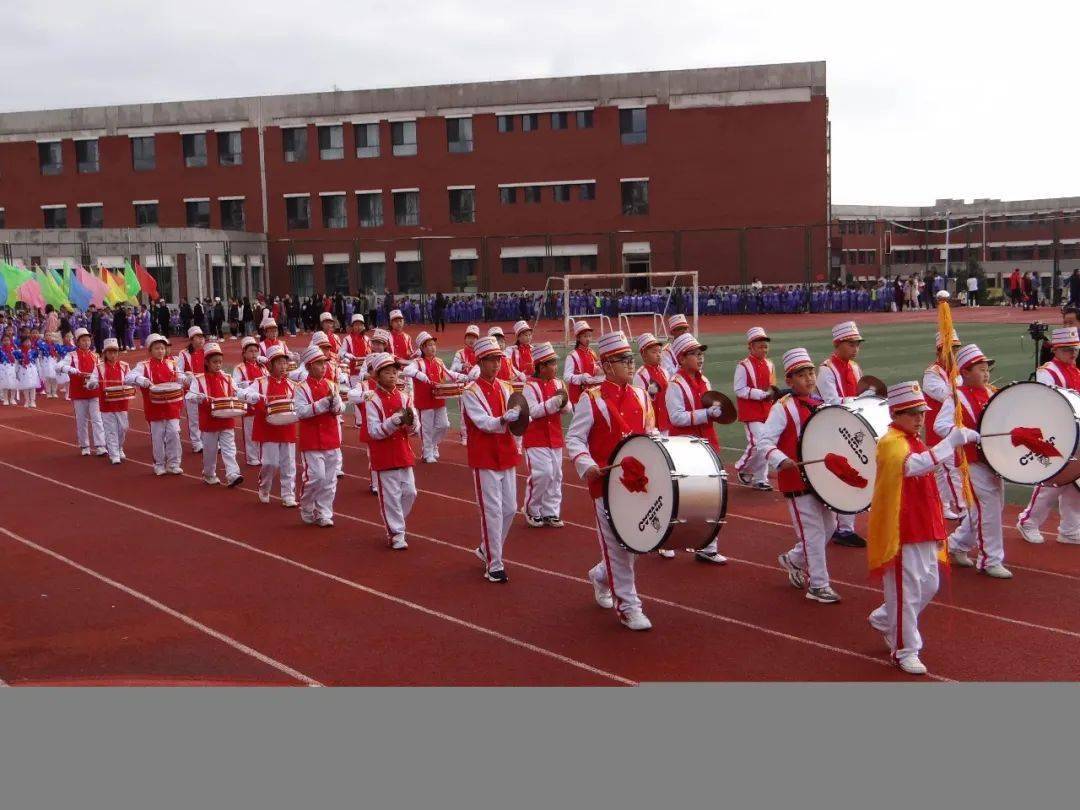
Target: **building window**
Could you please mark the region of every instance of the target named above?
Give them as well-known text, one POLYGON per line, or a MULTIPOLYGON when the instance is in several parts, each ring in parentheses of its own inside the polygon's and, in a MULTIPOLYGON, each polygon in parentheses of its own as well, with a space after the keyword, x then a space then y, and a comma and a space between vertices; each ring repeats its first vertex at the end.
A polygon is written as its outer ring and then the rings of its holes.
POLYGON ((186 202, 186 221, 188 227, 205 228, 210 228, 210 206, 208 200, 192 200, 186 202))
POLYGON ((503 204, 514 204, 517 200, 517 191, 516 187, 502 187, 499 189, 500 197, 500 202, 503 204))
POLYGON ((324 265, 325 283, 325 292, 329 295, 339 294, 346 295, 349 293, 349 265, 341 263, 333 263, 324 265))
POLYGON ((136 227, 145 227, 158 225, 158 203, 134 203, 136 227))
POLYGON ((475 189, 451 189, 449 193, 450 219, 452 223, 475 223, 475 189))
POLYGON ((471 118, 456 118, 446 120, 449 153, 468 153, 473 151, 473 131, 471 118))
POLYGON ((525 203, 539 203, 541 200, 541 186, 533 185, 523 187, 523 198, 525 203))
POLYGON ((242 164, 242 145, 240 132, 218 132, 218 141, 219 163, 223 166, 238 166, 242 164))
POLYGON ((502 274, 517 274, 519 271, 519 258, 507 258, 505 257, 501 259, 502 274))
POLYGON ((596 190, 596 183, 583 183, 578 185, 578 195, 580 201, 590 201, 595 200, 596 190))
POLYGON ((530 256, 525 259, 525 269, 527 273, 542 273, 543 271, 544 258, 539 256, 530 256))
POLYGON ((419 261, 402 261, 400 262, 395 262, 396 268, 398 287, 399 292, 403 294, 413 294, 423 292, 423 287, 421 265, 419 261))
POLYGON ((79 206, 80 224, 80 228, 89 229, 99 229, 104 227, 103 209, 103 205, 86 205, 79 206))
POLYGON ((419 191, 401 191, 393 193, 393 200, 395 223, 401 226, 419 226, 420 210, 419 191))
POLYGON ((569 113, 565 112, 553 112, 551 115, 551 128, 554 130, 564 130, 568 128, 569 113))
POLYGON ((286 207, 287 230, 297 230, 310 228, 310 198, 306 196, 300 197, 288 197, 285 199, 286 207))
POLYGON ((78 173, 96 173, 100 171, 99 156, 99 145, 97 139, 93 140, 81 140, 75 141, 75 146, 77 166, 78 173))
POLYGON ((522 131, 526 132, 531 131, 535 131, 539 129, 539 114, 524 114, 521 116, 522 122, 522 131))
POLYGON ((343 127, 339 125, 317 126, 320 160, 338 160, 344 158, 343 135, 343 127))
POLYGON ((307 127, 292 127, 282 129, 282 139, 284 160, 289 163, 307 161, 307 127))
POLYGON ((576 125, 578 129, 591 129, 594 125, 594 110, 581 110, 576 112, 576 125))
POLYGON ((511 115, 498 115, 498 131, 501 133, 506 133, 514 131, 514 117, 511 115))
POLYGON ((584 255, 579 258, 580 272, 583 273, 595 273, 597 269, 597 255, 584 255))
POLYGON ((244 230, 245 226, 245 211, 243 199, 220 199, 219 203, 221 219, 221 227, 226 230, 244 230))
POLYGON ((624 145, 639 144, 646 144, 646 108, 634 108, 632 109, 620 109, 619 114, 621 140, 624 145))
POLYGON ((454 292, 476 292, 478 288, 476 270, 476 259, 458 259, 451 260, 452 288, 454 292))
POLYGON ((4 209, 0 208, 0 230, 5 229, 6 225, 6 217, 4 209))
POLYGON ((155 141, 154 136, 148 136, 144 137, 130 138, 132 153, 133 169, 137 171, 147 171, 155 169, 156 163, 155 141))
POLYGON ((417 154, 416 121, 391 122, 392 148, 393 156, 411 156, 417 154))
POLYGON ((346 199, 345 194, 321 195, 322 219, 323 227, 329 229, 341 229, 347 227, 346 199))
POLYGON ((622 210, 624 215, 644 215, 649 213, 648 192, 648 181, 644 180, 622 181, 622 210))
POLYGON ((360 263, 360 285, 362 290, 373 290, 377 292, 386 289, 386 275, 384 262, 360 263))
POLYGON ((380 151, 379 123, 369 123, 365 124, 355 124, 354 129, 356 144, 356 158, 372 158, 379 157, 380 151))
POLYGON ((553 191, 553 198, 555 202, 561 203, 570 202, 571 196, 571 186, 567 184, 560 184, 552 187, 553 191))
POLYGON ((60 142, 51 142, 47 143, 38 143, 39 164, 42 175, 56 175, 62 173, 62 150, 60 142))
POLYGON ((66 207, 61 207, 57 208, 47 208, 43 209, 44 221, 44 229, 62 229, 67 228, 67 212, 66 207))
POLYGON ((297 265, 292 268, 292 290, 294 297, 303 298, 308 298, 314 295, 314 275, 313 268, 309 265, 297 265))
POLYGON ((190 168, 198 168, 207 166, 207 146, 206 133, 191 133, 182 135, 182 145, 185 167, 190 168))
POLYGON ((384 219, 383 201, 381 192, 365 192, 357 195, 358 215, 359 226, 363 228, 382 227, 384 219))
POLYGON ((571 264, 571 257, 567 256, 555 256, 552 258, 553 264, 553 272, 557 275, 564 275, 572 273, 571 264))

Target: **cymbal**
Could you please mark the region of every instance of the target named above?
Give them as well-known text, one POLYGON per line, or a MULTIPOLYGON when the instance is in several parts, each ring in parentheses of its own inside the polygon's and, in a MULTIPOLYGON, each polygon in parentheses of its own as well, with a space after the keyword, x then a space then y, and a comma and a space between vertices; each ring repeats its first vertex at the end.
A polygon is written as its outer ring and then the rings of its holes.
POLYGON ((408 426, 412 426, 415 418, 413 409, 410 407, 406 407, 401 410, 403 421, 403 425, 408 426))
POLYGON ((730 424, 736 421, 737 417, 737 411, 735 405, 727 396, 720 392, 716 391, 708 391, 701 395, 703 407, 710 408, 716 405, 722 409, 722 414, 716 421, 721 424, 730 424))
POLYGON ((515 391, 507 398, 506 411, 516 407, 520 409, 520 415, 517 420, 507 424, 508 430, 515 436, 523 436, 527 429, 530 421, 530 416, 528 403, 523 394, 515 391))
POLYGON ((860 395, 868 391, 872 391, 877 397, 885 397, 887 394, 887 386, 882 380, 872 375, 862 375, 857 385, 857 395, 860 395))

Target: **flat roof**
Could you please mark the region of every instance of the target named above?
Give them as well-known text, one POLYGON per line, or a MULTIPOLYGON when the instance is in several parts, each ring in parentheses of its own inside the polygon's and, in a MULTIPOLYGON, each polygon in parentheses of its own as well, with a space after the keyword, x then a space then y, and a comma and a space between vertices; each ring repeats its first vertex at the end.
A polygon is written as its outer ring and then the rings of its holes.
POLYGON ((1080 196, 1074 197, 1005 201, 998 199, 978 199, 968 202, 958 199, 939 199, 933 205, 925 206, 836 205, 831 206, 833 219, 943 219, 947 210, 953 218, 981 217, 984 213, 991 216, 1020 215, 1061 212, 1080 211, 1080 196))

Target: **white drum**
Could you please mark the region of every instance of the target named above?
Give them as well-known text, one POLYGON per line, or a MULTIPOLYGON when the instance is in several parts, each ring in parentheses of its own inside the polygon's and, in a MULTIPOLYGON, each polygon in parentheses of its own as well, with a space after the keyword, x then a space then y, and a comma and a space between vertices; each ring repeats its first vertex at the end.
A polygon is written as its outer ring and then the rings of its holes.
POLYGON ((212 418, 227 419, 243 417, 246 413, 246 405, 240 400, 235 397, 221 397, 210 399, 210 414, 212 418))
POLYGON ((181 401, 184 396, 181 382, 171 381, 151 385, 148 390, 151 403, 158 404, 168 404, 181 401))
POLYGON ((623 546, 632 552, 646 554, 667 545, 700 549, 709 544, 721 530, 727 507, 727 487, 726 474, 718 456, 707 442, 696 437, 657 437, 634 435, 624 438, 616 447, 610 463, 617 466, 610 471, 604 485, 604 502, 613 531, 623 546), (640 463, 640 471, 624 464, 630 458, 640 463))
POLYGON ((981 415, 978 430, 981 435, 981 451, 988 465, 1005 480, 1019 484, 1057 486, 1068 484, 1080 479, 1080 461, 1077 456, 1080 439, 1080 396, 1070 390, 1035 382, 1014 382, 1002 388, 991 397, 981 415), (1053 445, 1061 455, 1057 457, 1046 457, 1033 452, 1023 445, 1014 446, 1010 433, 1016 427, 1035 427, 1041 430, 1043 439, 1053 445))
POLYGON ((296 423, 299 418, 294 404, 291 399, 279 399, 267 403, 266 408, 266 422, 271 425, 278 426, 283 426, 296 423))
POLYGON ((806 464, 802 468, 803 477, 811 491, 824 503, 837 513, 852 514, 864 511, 870 507, 876 473, 876 443, 887 431, 891 422, 886 400, 872 395, 846 399, 840 405, 826 405, 817 409, 804 424, 799 442, 799 461, 806 464), (839 457, 862 479, 859 483, 850 483, 837 475, 835 463, 825 463, 826 456, 839 457))

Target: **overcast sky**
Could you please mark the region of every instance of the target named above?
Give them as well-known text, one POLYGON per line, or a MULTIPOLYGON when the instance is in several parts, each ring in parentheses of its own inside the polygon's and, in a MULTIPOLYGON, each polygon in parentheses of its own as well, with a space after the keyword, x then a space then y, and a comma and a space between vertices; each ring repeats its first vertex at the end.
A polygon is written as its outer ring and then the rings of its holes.
POLYGON ((728 4, 721 0, 589 2, 490 0, 409 2, 263 0, 258 4, 180 0, 172 3, 0 0, 0 111, 280 93, 643 70, 827 60, 831 126, 834 203, 931 204, 938 197, 1015 199, 1080 195, 1080 166, 1075 147, 1080 120, 1075 52, 1080 12, 1079 4, 930 2, 848 3, 773 2, 728 4))

